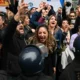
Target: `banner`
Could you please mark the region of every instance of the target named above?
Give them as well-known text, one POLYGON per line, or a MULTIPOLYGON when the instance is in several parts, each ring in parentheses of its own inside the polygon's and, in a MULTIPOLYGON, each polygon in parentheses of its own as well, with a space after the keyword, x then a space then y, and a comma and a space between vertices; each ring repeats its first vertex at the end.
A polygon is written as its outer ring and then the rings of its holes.
POLYGON ((61 5, 63 6, 64 4, 64 0, 60 0, 61 5))
POLYGON ((0 6, 8 6, 8 4, 7 0, 0 0, 0 6))

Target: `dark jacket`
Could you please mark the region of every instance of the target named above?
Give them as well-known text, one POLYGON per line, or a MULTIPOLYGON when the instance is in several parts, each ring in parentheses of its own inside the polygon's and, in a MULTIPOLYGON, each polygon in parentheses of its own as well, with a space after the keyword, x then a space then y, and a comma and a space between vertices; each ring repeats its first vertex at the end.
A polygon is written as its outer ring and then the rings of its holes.
POLYGON ((80 79, 80 58, 78 56, 78 59, 74 59, 74 61, 65 68, 65 69, 60 76, 59 80, 78 80, 79 77, 80 79))
POLYGON ((66 13, 66 6, 63 6, 62 11, 62 20, 68 19, 68 17, 66 13))
MULTIPOLYGON (((56 67, 56 55, 57 57, 56 53, 57 55, 56 50, 55 52, 53 48, 53 52, 49 51, 48 58, 47 56, 44 60, 44 68, 42 72, 46 75, 53 77, 54 71, 53 72, 53 67, 56 67)), ((28 40, 30 41, 29 44, 34 44, 34 45, 38 43, 34 40, 33 36, 31 40, 32 41, 28 40)))
POLYGON ((16 75, 19 73, 20 73, 21 70, 18 63, 18 57, 20 53, 22 50, 23 49, 24 49, 26 45, 23 38, 16 34, 14 34, 14 35, 9 43, 7 47, 7 71, 9 74, 16 75))
POLYGON ((51 53, 50 54, 49 52, 48 57, 45 58, 44 63, 44 67, 43 72, 44 74, 49 76, 54 77, 54 72, 53 68, 56 67, 56 63, 57 53, 55 52, 51 53))
POLYGON ((0 71, 0 80, 53 80, 51 77, 47 76, 42 73, 38 74, 39 75, 30 76, 26 76, 22 74, 20 74, 17 78, 13 78, 10 76, 4 71, 0 71))
POLYGON ((57 20, 58 26, 60 26, 61 28, 62 24, 62 14, 58 13, 57 16, 57 20))
POLYGON ((53 80, 51 77, 47 76, 42 73, 39 74, 34 76, 25 76, 21 74, 16 80, 53 80))
POLYGON ((30 26, 35 29, 36 29, 39 24, 40 26, 40 23, 38 21, 41 16, 41 12, 35 11, 37 12, 34 12, 31 19, 30 20, 30 26))
POLYGON ((73 34, 78 32, 78 26, 80 26, 80 17, 79 15, 76 19, 75 23, 74 28, 72 31, 72 35, 73 34))
POLYGON ((1 65, 1 69, 7 71, 7 73, 14 75, 15 75, 19 74, 21 70, 20 69, 19 65, 18 64, 18 58, 19 54, 24 47, 26 46, 23 39, 22 39, 18 36, 14 34, 16 29, 16 27, 18 23, 19 22, 17 22, 13 19, 12 19, 9 25, 7 25, 9 26, 2 30, 2 31, 0 35, 1 37, 0 36, 1 40, 1 41, 3 45, 2 49, 3 47, 3 52, 1 56, 2 58, 1 63, 2 61, 1 65))

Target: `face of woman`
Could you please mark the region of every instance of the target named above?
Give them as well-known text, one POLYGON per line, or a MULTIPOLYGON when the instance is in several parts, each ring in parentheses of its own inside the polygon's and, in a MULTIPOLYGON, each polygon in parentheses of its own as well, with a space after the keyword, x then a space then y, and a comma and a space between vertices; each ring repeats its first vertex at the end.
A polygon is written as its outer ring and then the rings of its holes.
POLYGON ((24 20, 24 25, 29 25, 30 20, 28 16, 26 16, 24 20))
POLYGON ((41 43, 45 43, 48 37, 48 32, 46 28, 45 27, 41 27, 38 31, 38 38, 41 43))
POLYGON ((52 16, 49 21, 49 26, 53 28, 54 27, 56 26, 57 22, 55 17, 53 16, 52 16))

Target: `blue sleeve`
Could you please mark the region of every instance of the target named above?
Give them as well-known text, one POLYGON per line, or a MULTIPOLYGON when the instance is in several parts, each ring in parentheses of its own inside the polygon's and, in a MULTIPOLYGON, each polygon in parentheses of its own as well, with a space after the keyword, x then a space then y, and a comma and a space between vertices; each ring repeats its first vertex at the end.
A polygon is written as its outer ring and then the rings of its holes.
POLYGON ((56 34, 55 37, 57 40, 57 48, 60 49, 62 37, 62 31, 59 29, 56 34))
POLYGON ((39 21, 38 20, 41 16, 41 12, 37 12, 37 10, 32 16, 31 20, 30 18, 30 23, 33 28, 36 29, 37 26, 41 24, 37 22, 39 21))

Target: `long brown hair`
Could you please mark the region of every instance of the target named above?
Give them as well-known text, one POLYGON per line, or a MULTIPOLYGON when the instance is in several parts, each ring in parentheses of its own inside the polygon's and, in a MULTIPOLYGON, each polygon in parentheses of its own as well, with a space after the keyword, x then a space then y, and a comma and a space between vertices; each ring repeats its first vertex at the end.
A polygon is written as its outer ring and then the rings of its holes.
POLYGON ((38 32, 41 27, 43 27, 47 30, 48 34, 48 37, 44 45, 47 46, 48 50, 51 52, 53 52, 55 50, 56 46, 56 41, 52 34, 49 32, 48 27, 47 25, 43 24, 41 25, 39 25, 36 30, 35 34, 33 38, 33 43, 35 44, 40 43, 39 39, 38 38, 38 32))
MULTIPOLYGON (((54 16, 56 21, 57 21, 57 17, 55 15, 51 15, 48 20, 48 26, 49 24, 50 19, 54 16)), ((55 27, 58 26, 57 23, 55 27)))

